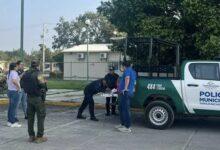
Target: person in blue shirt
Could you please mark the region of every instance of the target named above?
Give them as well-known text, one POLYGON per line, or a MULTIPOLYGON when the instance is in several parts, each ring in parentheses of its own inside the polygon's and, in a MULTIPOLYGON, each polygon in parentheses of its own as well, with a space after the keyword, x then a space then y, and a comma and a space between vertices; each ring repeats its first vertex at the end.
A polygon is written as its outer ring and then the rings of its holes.
POLYGON ((120 81, 119 88, 119 97, 120 101, 119 105, 120 117, 120 125, 116 126, 116 127, 119 131, 124 132, 130 133, 131 131, 131 127, 130 129, 131 124, 130 109, 130 100, 133 95, 135 87, 136 81, 136 73, 132 68, 130 63, 128 62, 123 62, 122 67, 123 74, 120 81))

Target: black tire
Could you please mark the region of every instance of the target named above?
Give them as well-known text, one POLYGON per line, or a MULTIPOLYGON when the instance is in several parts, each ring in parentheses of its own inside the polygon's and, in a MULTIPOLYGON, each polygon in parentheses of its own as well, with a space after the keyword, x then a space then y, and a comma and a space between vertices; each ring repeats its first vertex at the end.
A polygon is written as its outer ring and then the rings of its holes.
POLYGON ((174 121, 174 112, 171 106, 167 103, 163 101, 154 101, 152 102, 146 106, 145 111, 145 120, 148 127, 151 128, 163 130, 164 129, 170 128, 174 121))

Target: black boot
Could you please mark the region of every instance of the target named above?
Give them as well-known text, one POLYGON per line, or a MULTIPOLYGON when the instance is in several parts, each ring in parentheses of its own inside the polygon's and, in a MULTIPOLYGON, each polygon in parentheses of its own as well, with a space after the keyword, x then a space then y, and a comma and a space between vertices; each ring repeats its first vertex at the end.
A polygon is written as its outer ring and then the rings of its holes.
POLYGON ((116 100, 117 98, 116 97, 112 97, 111 111, 112 115, 117 115, 116 110, 116 100))
POLYGON ((106 116, 110 116, 110 97, 106 97, 106 116))
POLYGON ((82 115, 77 115, 77 119, 86 119, 86 117, 82 115))
POLYGON ((91 117, 90 120, 95 121, 99 121, 95 116, 93 117, 91 117))
POLYGON ((78 111, 77 118, 78 119, 86 119, 86 117, 82 115, 82 114, 84 110, 87 106, 88 105, 88 101, 85 97, 84 100, 81 105, 78 111))

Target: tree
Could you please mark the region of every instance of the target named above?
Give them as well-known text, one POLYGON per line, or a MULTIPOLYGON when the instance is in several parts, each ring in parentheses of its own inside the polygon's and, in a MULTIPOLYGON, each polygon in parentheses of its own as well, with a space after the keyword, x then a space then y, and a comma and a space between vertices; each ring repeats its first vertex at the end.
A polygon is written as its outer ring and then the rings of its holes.
POLYGON ((61 17, 59 22, 55 28, 55 31, 58 33, 52 38, 54 39, 53 46, 54 49, 60 49, 67 48, 71 47, 75 45, 82 44, 86 43, 87 39, 88 36, 89 38, 89 42, 92 43, 107 43, 113 35, 114 28, 105 17, 99 14, 89 12, 82 15, 81 15, 74 20, 70 21, 70 22, 61 17), (86 25, 86 20, 90 20, 90 25, 86 25))
POLYGON ((58 50, 56 50, 53 55, 53 59, 54 61, 59 63, 63 63, 64 59, 63 57, 64 57, 62 52, 58 50))
POLYGON ((39 44, 40 50, 40 54, 42 57, 39 59, 43 59, 43 49, 44 47, 45 53, 45 62, 49 62, 53 61, 53 53, 50 49, 45 46, 47 45, 39 44))
POLYGON ((64 63, 64 57, 63 53, 59 50, 56 50, 53 55, 53 59, 56 63, 57 61, 57 66, 59 67, 60 71, 62 71, 63 73, 64 69, 64 65, 65 61, 64 63))
MULTIPOLYGON (((3 57, 2 60, 3 60, 11 62, 15 62, 22 59, 21 58, 20 56, 21 56, 20 52, 21 54, 20 50, 14 50, 12 51, 8 51, 2 52, 5 54, 1 56, 3 57)), ((28 60, 29 55, 25 52, 27 51, 24 51, 24 62, 26 63, 28 60)))
POLYGON ((172 0, 112 0, 110 1, 102 2, 100 7, 98 8, 98 12, 103 15, 107 17, 110 22, 117 27, 120 31, 127 32, 128 36, 132 36, 155 37, 175 42, 180 43, 182 47, 182 56, 186 59, 211 59, 220 53, 220 2, 216 0, 172 0))
POLYGON ((4 60, 5 61, 9 59, 8 55, 4 52, 2 51, 0 51, 0 60, 4 60))
MULTIPOLYGON (((39 44, 40 49, 35 51, 32 51, 30 56, 30 60, 35 60, 41 62, 43 61, 43 44, 39 44)), ((45 46, 47 45, 44 45, 45 51, 45 62, 50 62, 54 61, 53 58, 53 53, 50 49, 45 46)))

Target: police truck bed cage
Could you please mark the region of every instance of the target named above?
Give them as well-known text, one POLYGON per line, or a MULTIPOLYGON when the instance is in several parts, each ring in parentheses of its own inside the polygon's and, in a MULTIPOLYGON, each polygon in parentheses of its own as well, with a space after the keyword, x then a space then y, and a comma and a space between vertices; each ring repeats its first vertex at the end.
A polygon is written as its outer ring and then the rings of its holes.
POLYGON ((180 48, 179 44, 156 38, 138 37, 128 37, 127 40, 127 47, 125 52, 125 56, 128 55, 133 64, 135 69, 138 73, 139 76, 158 77, 165 77, 178 78, 179 76, 180 54, 180 48))

